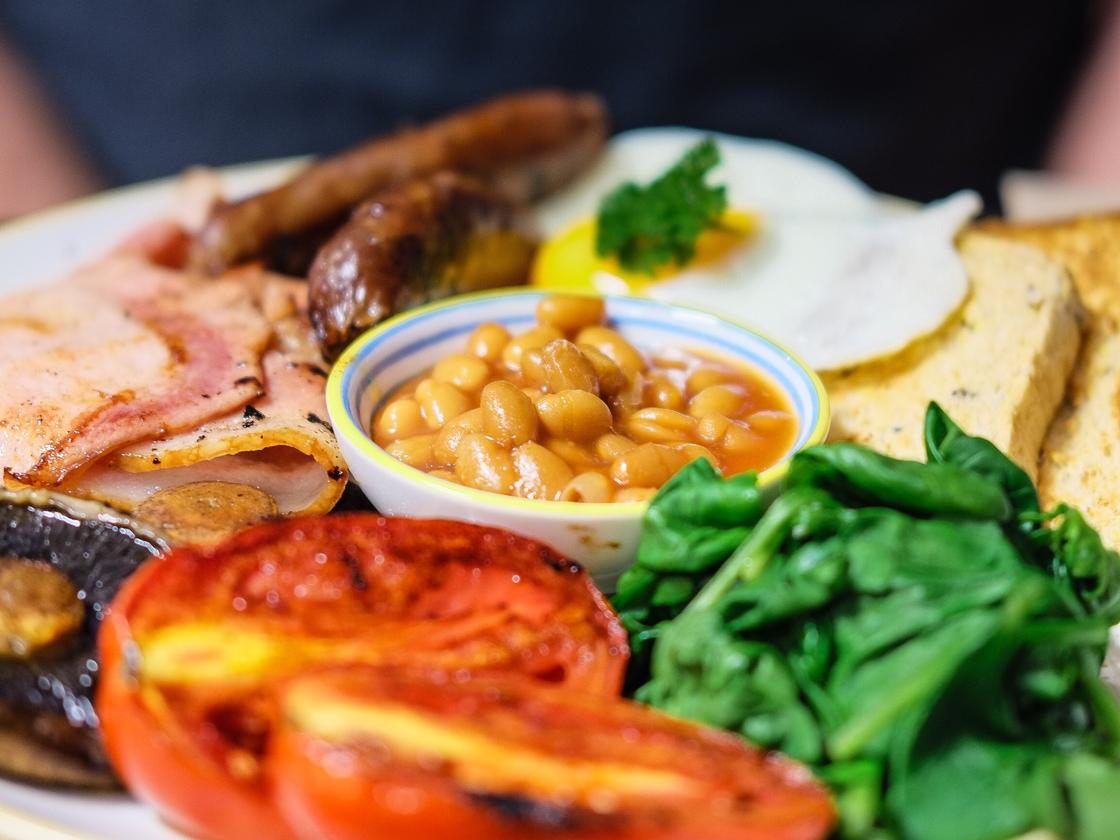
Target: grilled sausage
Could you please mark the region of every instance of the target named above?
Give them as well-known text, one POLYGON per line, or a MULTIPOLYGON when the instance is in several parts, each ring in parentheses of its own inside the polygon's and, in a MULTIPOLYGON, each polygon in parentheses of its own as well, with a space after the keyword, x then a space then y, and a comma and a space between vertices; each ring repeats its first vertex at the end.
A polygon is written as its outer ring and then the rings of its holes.
POLYGON ((262 255, 275 239, 297 237, 328 222, 385 187, 447 169, 471 173, 515 201, 530 201, 566 183, 591 161, 607 137, 605 105, 594 95, 539 91, 506 96, 419 127, 407 129, 313 164, 284 186, 216 209, 191 247, 191 268, 217 275, 235 263, 262 255))
POLYGON ((388 189, 361 205, 319 252, 309 274, 310 316, 324 354, 331 359, 357 334, 399 310, 456 293, 526 282, 536 242, 521 228, 517 205, 504 195, 470 177, 451 172, 442 172, 388 189))

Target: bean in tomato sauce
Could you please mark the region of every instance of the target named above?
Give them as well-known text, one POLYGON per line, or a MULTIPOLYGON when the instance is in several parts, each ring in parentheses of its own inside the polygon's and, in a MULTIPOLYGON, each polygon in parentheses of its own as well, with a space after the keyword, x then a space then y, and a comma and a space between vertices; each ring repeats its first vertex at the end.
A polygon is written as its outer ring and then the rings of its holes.
POLYGON ((373 440, 401 462, 463 486, 530 499, 595 502, 645 501, 685 464, 703 457, 725 475, 768 468, 790 451, 797 433, 797 420, 783 391, 758 371, 740 363, 679 346, 646 354, 609 326, 602 298, 550 295, 537 306, 537 325, 515 336, 499 323, 482 323, 470 334, 462 350, 440 359, 433 368, 399 386, 376 411, 371 426, 373 440))

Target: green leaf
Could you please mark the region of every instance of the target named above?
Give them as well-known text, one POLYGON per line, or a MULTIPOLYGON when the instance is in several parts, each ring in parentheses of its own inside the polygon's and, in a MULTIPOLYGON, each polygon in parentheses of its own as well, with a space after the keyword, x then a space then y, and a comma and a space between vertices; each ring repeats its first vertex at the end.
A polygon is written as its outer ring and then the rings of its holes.
POLYGON ((757 488, 723 481, 701 461, 667 485, 646 522, 649 540, 616 599, 639 659, 630 684, 640 681, 652 646, 651 679, 637 691, 638 698, 677 714, 729 729, 769 749, 779 749, 810 763, 837 795, 843 840, 993 840, 1044 828, 1071 840, 1106 840, 1120 822, 1120 706, 1098 675, 1111 623, 1120 620, 1120 560, 1078 512, 1063 506, 1042 514, 1028 476, 988 442, 966 434, 934 404, 925 417, 929 464, 901 461, 849 444, 827 444, 796 455, 781 492, 763 514, 757 488))
POLYGON ((849 760, 858 757, 871 741, 888 728, 903 714, 939 692, 948 684, 963 661, 991 638, 998 627, 998 615, 991 611, 973 611, 949 619, 936 628, 901 645, 859 667, 851 673, 830 680, 829 693, 837 699, 843 718, 827 739, 829 755, 836 760, 849 760))
POLYGON ((888 791, 888 806, 908 840, 997 840, 1014 837, 1034 829, 1043 828, 1082 840, 1081 835, 1067 835, 1060 786, 1061 757, 1036 744, 1001 743, 966 734, 944 739, 926 753, 905 778, 895 781, 888 791))
POLYGON ((605 198, 599 208, 595 248, 599 257, 616 256, 623 268, 652 275, 658 267, 670 263, 682 266, 694 257, 697 239, 704 231, 717 226, 727 204, 725 186, 708 186, 704 178, 719 162, 719 150, 714 140, 708 137, 686 152, 675 165, 645 187, 631 182, 621 185, 605 198))
POLYGON ((783 494, 773 503, 748 536, 688 606, 685 610, 702 611, 714 607, 737 584, 754 580, 761 576, 799 520, 804 519, 814 508, 836 506, 828 496, 815 488, 803 487, 783 494))
POLYGON ((1073 812, 1074 830, 1071 834, 1081 840, 1114 840, 1120 826, 1120 798, 1117 794, 1120 789, 1120 766, 1097 756, 1084 752, 1071 755, 1064 764, 1064 780, 1073 812))
POLYGON ((847 554, 844 540, 834 538, 820 542, 810 542, 800 547, 790 558, 790 562, 768 566, 761 576, 734 588, 718 605, 730 630, 741 632, 807 613, 828 603, 847 583, 847 554))
POLYGON ((1053 525, 1045 532, 1049 539, 1049 546, 1054 556, 1050 571, 1058 579, 1067 583, 1087 611, 1104 616, 1112 623, 1120 623, 1120 554, 1104 547, 1099 535, 1076 509, 1062 505, 1048 515, 1053 525))
POLYGON ((612 602, 631 635, 631 660, 626 683, 630 689, 648 679, 649 657, 653 643, 659 634, 659 625, 679 614, 695 593, 707 582, 716 568, 738 547, 765 507, 755 473, 744 473, 725 480, 705 459, 697 459, 681 470, 663 486, 646 510, 636 562, 620 576, 612 602))
POLYGON ((764 508, 763 497, 755 472, 748 472, 724 480, 705 459, 696 459, 676 474, 657 494, 646 511, 637 562, 642 567, 664 573, 705 571, 719 564, 740 544, 750 526, 757 522, 764 508))
POLYGON ((884 770, 882 762, 877 760, 864 759, 851 762, 834 763, 826 766, 819 773, 820 779, 834 791, 841 820, 841 832, 844 837, 866 838, 878 822, 881 804, 884 770))
POLYGON ((808 448, 795 455, 784 483, 784 487, 814 486, 832 493, 845 503, 855 505, 878 505, 921 515, 964 516, 1003 522, 1011 518, 1012 508, 1002 487, 997 481, 952 463, 925 464, 891 458, 855 444, 835 443, 808 448))
POLYGON ((924 426, 924 440, 928 462, 955 464, 999 483, 1005 491, 1016 514, 1039 512, 1039 502, 1036 489, 1028 474, 990 442, 982 438, 968 436, 948 416, 936 402, 931 402, 927 409, 924 426))
POLYGON ((638 690, 637 699, 663 709, 671 714, 740 732, 754 743, 779 750, 805 761, 815 761, 821 758, 821 734, 812 712, 799 701, 799 686, 779 650, 762 643, 740 641, 723 629, 714 610, 684 615, 665 626, 655 648, 651 681, 638 690))

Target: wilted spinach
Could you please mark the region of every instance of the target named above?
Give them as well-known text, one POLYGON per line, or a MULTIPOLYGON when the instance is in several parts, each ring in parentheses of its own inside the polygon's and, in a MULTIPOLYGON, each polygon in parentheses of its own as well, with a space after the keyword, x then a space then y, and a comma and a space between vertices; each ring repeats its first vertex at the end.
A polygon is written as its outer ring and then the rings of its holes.
POLYGON ((642 537, 636 561, 619 579, 613 603, 630 635, 632 655, 628 681, 631 688, 648 678, 649 651, 661 625, 678 614, 740 543, 764 510, 763 495, 752 472, 723 481, 707 461, 701 459, 679 472, 662 487, 656 502, 647 509, 642 525, 642 537))
POLYGON ((823 445, 798 454, 775 501, 763 512, 762 495, 750 476, 723 480, 703 461, 692 464, 666 485, 647 515, 637 564, 620 581, 616 604, 634 636, 636 697, 670 712, 738 732, 764 747, 781 750, 812 765, 835 792, 842 815, 841 836, 945 840, 994 840, 1041 827, 1075 840, 1112 840, 1120 832, 1120 708, 1098 676, 1110 625, 1120 620, 1120 562, 1078 512, 1064 507, 1042 514, 1030 477, 991 444, 963 433, 934 403, 926 414, 927 463, 899 461, 850 444, 823 445))

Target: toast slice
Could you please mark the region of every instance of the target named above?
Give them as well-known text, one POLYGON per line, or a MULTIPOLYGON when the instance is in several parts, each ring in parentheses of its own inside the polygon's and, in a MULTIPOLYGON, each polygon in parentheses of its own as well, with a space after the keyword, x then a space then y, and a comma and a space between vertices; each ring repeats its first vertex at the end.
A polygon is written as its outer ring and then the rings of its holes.
POLYGON ((976 228, 982 232, 1026 243, 1038 248, 1067 267, 1077 290, 1087 310, 1094 315, 1106 315, 1120 324, 1120 213, 1111 215, 1088 216, 1060 222, 1027 224, 1016 224, 993 219, 982 222, 976 228))
POLYGON ((1065 263, 1091 315, 1091 327, 1064 403, 1045 440, 1040 461, 1039 488, 1044 506, 1051 507, 1062 500, 1081 509, 1109 546, 1120 546, 1120 335, 1116 326, 1120 323, 1120 215, 1110 215, 1057 223, 1021 226, 995 222, 985 223, 985 228, 994 234, 1030 243, 1065 263))
POLYGON ((890 357, 822 377, 831 397, 833 421, 830 439, 859 442, 898 457, 924 459, 921 419, 928 402, 935 399, 969 433, 989 438, 1035 478, 1042 441, 1060 403, 1077 356, 1084 317, 1081 304, 1064 267, 1037 249, 996 236, 970 231, 963 235, 958 244, 972 284, 968 299, 940 329, 890 357))
POLYGON ((1039 490, 1043 506, 1048 508, 1063 501, 1081 509, 1091 524, 1098 529, 1106 545, 1120 547, 1120 388, 1120 334, 1109 316, 1096 316, 1093 323, 1067 397, 1044 442, 1039 468, 1039 490))

